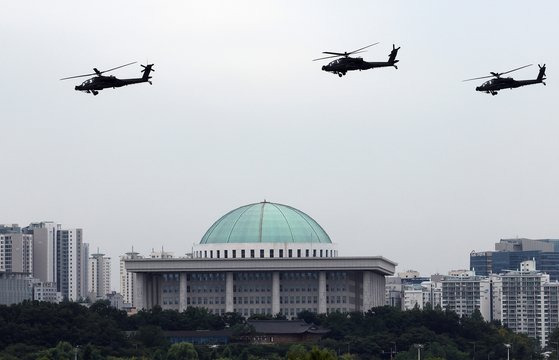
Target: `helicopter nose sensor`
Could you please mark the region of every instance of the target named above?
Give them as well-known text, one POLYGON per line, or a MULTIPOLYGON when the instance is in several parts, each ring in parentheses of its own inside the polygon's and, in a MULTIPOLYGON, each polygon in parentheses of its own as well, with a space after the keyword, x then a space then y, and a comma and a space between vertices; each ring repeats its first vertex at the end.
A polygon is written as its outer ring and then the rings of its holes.
POLYGON ((325 70, 326 68, 326 66, 322 66, 322 70, 325 70))

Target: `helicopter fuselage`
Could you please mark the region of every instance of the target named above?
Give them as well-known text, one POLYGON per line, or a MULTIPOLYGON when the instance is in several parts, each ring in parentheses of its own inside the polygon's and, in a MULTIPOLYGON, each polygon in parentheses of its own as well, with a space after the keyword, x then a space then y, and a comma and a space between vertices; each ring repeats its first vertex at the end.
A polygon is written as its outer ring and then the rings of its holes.
POLYGON ((333 61, 328 64, 323 66, 322 70, 327 72, 331 72, 340 76, 345 75, 347 71, 364 70, 383 67, 393 67, 398 68, 395 64, 399 61, 397 60, 385 62, 368 62, 359 57, 355 58, 349 57, 345 57, 333 61))
POLYGON ((476 91, 484 92, 488 93, 495 94, 500 90, 507 89, 511 89, 534 84, 543 83, 543 80, 539 79, 527 80, 515 80, 512 78, 508 77, 506 78, 497 78, 487 81, 480 86, 476 87, 476 91))
POLYGON ((75 90, 89 92, 102 90, 108 88, 115 88, 138 83, 148 82, 150 80, 147 78, 138 78, 120 79, 113 76, 96 76, 84 81, 81 85, 75 86, 75 90))

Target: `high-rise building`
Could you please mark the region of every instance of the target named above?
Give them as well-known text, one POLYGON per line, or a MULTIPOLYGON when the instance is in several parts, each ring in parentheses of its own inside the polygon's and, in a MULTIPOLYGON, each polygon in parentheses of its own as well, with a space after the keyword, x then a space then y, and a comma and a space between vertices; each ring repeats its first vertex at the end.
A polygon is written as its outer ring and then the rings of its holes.
POLYGON ((88 261, 88 297, 93 301, 100 299, 104 299, 106 295, 111 292, 111 258, 106 256, 98 251, 91 255, 88 261))
POLYGON ((488 276, 493 273, 497 274, 511 270, 518 270, 521 262, 534 259, 538 265, 538 270, 550 275, 551 280, 559 280, 559 240, 555 239, 540 239, 536 240, 521 238, 517 239, 501 239, 499 243, 495 243, 495 251, 473 252, 470 255, 470 269, 474 271, 477 275, 488 276))
POLYGON ((558 296, 559 288, 559 283, 550 281, 550 276, 537 270, 535 260, 523 261, 519 270, 509 271, 499 275, 500 281, 494 282, 493 292, 499 294, 499 303, 495 306, 501 310, 494 319, 500 321, 505 326, 516 332, 521 333, 540 340, 542 346, 546 346, 551 332, 557 327, 559 320, 558 308, 559 302, 558 296))
POLYGON ((82 296, 86 297, 89 291, 89 278, 88 274, 89 274, 88 268, 89 264, 88 260, 89 258, 89 244, 84 242, 82 242, 81 251, 81 259, 83 259, 81 266, 82 276, 81 289, 80 289, 82 296))
POLYGON ((462 316, 471 316, 477 309, 487 321, 490 321, 490 310, 491 306, 490 289, 490 280, 486 277, 476 276, 474 272, 464 272, 459 275, 449 276, 445 276, 442 280, 442 308, 446 310, 453 311, 462 316))
POLYGON ((136 251, 135 253, 132 247, 132 251, 125 253, 125 255, 120 256, 120 266, 119 270, 120 280, 120 292, 122 295, 125 303, 130 304, 134 307, 134 299, 135 277, 136 279, 135 273, 128 272, 125 267, 125 260, 139 259, 143 258, 136 251))
POLYGON ((56 268, 57 272, 56 280, 58 289, 66 299, 74 301, 87 297, 87 295, 84 291, 83 283, 87 281, 87 272, 84 272, 84 262, 87 263, 87 259, 82 258, 84 253, 83 248, 83 244, 82 229, 69 229, 67 230, 58 230, 56 234, 57 251, 56 254, 57 264, 56 268))
POLYGON ((27 227, 23 229, 24 234, 29 234, 33 236, 33 265, 32 265, 34 277, 39 279, 43 282, 56 282, 57 278, 57 233, 61 227, 60 225, 53 222, 40 222, 36 223, 32 223, 27 227))
POLYGON ((33 242, 33 236, 28 234, 24 234, 19 226, 15 225, 0 225, 0 271, 32 274, 33 270, 33 250, 32 246, 33 242))

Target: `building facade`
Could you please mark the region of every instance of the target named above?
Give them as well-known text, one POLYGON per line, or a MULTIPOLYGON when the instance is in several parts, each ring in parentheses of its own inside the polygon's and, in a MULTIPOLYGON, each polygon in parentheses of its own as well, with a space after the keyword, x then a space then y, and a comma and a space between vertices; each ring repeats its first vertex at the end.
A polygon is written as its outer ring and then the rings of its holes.
POLYGON ((22 231, 27 234, 32 235, 33 239, 33 276, 39 279, 43 282, 57 282, 57 232, 61 229, 61 225, 53 222, 40 222, 36 223, 32 223, 22 231))
POLYGON ((4 272, 0 274, 0 305, 9 305, 19 303, 25 300, 31 300, 33 297, 33 286, 32 284, 33 280, 29 274, 12 272, 10 273, 4 272))
POLYGON ((490 283, 487 277, 476 276, 473 272, 450 276, 445 276, 442 280, 442 309, 449 310, 455 312, 461 316, 471 316, 477 310, 481 313, 485 320, 490 321, 490 310, 491 306, 490 289, 490 283))
POLYGON ((111 292, 111 258, 106 256, 98 251, 96 253, 91 255, 88 261, 88 297, 93 301, 100 299, 104 299, 106 295, 111 292))
POLYGON ((559 240, 553 239, 540 239, 536 240, 520 238, 518 239, 501 239, 499 243, 495 243, 495 251, 473 252, 470 255, 470 269, 482 276, 488 276, 493 273, 497 274, 512 270, 519 270, 520 264, 525 261, 531 260, 535 260, 538 265, 538 269, 550 275, 551 280, 559 280, 559 240))
POLYGON ((69 229, 67 230, 58 230, 56 233, 57 236, 56 279, 58 290, 62 293, 63 297, 71 301, 75 301, 87 297, 86 287, 87 281, 87 268, 85 264, 87 264, 87 258, 83 258, 84 254, 83 235, 82 229, 69 229))
POLYGON ((13 225, 0 225, 0 271, 32 274, 33 270, 33 236, 28 234, 24 234, 21 228, 15 224, 13 225))
POLYGON ((318 313, 360 311, 365 311, 384 304, 385 276, 394 274, 395 263, 379 256, 340 257, 326 232, 314 220, 304 213, 289 206, 266 202, 242 206, 226 214, 213 224, 202 238, 201 242, 194 247, 192 257, 163 259, 124 259, 126 270, 136 274, 134 302, 137 308, 151 308, 157 304, 166 309, 184 310, 188 306, 206 307, 212 313, 236 312, 246 317, 256 314, 282 314, 291 319, 304 310, 318 313))
POLYGON ((141 259, 141 257, 138 252, 134 252, 133 247, 131 252, 128 252, 124 255, 120 257, 119 268, 120 292, 122 295, 125 303, 135 306, 134 302, 134 298, 135 280, 136 276, 135 273, 130 272, 126 270, 125 263, 126 260, 141 259))
POLYGON ((55 303, 60 303, 63 299, 62 294, 58 291, 56 283, 48 282, 35 282, 33 285, 33 300, 39 301, 43 301, 55 303))

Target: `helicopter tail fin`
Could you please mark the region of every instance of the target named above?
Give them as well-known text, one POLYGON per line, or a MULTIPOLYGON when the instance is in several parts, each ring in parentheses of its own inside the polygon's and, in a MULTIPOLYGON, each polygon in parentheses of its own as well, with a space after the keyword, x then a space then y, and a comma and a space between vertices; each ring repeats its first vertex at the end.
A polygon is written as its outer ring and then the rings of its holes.
POLYGON ((397 49, 393 43, 393 49, 389 55, 389 60, 387 61, 393 65, 399 61, 400 60, 396 60, 396 58, 398 51, 400 48, 399 46, 397 49))
POLYGON ((142 73, 143 71, 143 74, 142 79, 145 81, 150 81, 148 80, 152 77, 149 76, 152 71, 156 71, 153 69, 153 65, 155 64, 148 64, 146 65, 141 65, 143 68, 142 73))
POLYGON ((542 65, 538 65, 540 70, 537 78, 538 81, 542 81, 542 83, 544 79, 545 81, 545 76, 546 67, 545 63, 542 67, 542 65))

